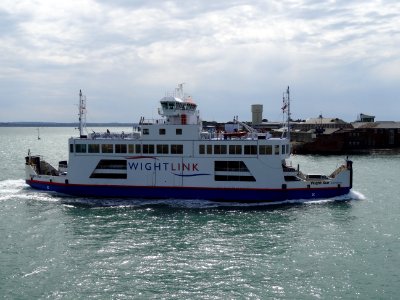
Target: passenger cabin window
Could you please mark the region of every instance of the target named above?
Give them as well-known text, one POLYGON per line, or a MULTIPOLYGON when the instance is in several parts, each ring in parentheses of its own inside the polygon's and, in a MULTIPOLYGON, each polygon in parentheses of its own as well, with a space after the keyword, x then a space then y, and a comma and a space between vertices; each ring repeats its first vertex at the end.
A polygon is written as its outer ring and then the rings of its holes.
POLYGON ((91 153, 99 153, 100 151, 100 145, 98 144, 89 144, 88 147, 88 152, 91 153))
POLYGON ((176 135, 182 135, 182 128, 177 128, 176 131, 176 135))
POLYGON ((128 153, 134 153, 134 146, 136 145, 130 144, 128 146, 128 153))
POLYGON ((171 154, 183 154, 183 145, 178 144, 174 145, 176 144, 172 144, 171 147, 171 154))
POLYGON ((141 149, 142 151, 141 144, 136 144, 135 146, 135 150, 137 154, 141 154, 142 153, 141 149))
POLYGON ((242 146, 240 145, 229 145, 229 154, 233 154, 235 155, 242 154, 242 146))
POLYGON ((257 180, 251 175, 240 176, 234 175, 215 175, 214 178, 215 181, 233 181, 250 182, 254 182, 257 180))
POLYGON ((212 149, 212 145, 207 145, 207 154, 213 154, 212 149))
POLYGON ((145 144, 144 146, 143 144, 143 154, 154 154, 154 145, 149 145, 145 144))
POLYGON ((214 179, 216 181, 237 181, 256 182, 255 178, 250 173, 247 167, 243 161, 214 161, 214 172, 215 170, 214 179), (238 174, 240 172, 243 174, 238 174))
POLYGON ((214 164, 214 170, 216 171, 235 172, 249 172, 249 170, 243 161, 215 161, 214 164))
POLYGON ((272 155, 272 146, 270 145, 260 145, 259 148, 259 154, 262 155, 272 155))
POLYGON ((120 170, 126 170, 127 168, 127 161, 125 160, 106 160, 102 159, 97 165, 96 168, 92 174, 91 173, 90 178, 116 179, 126 179, 127 177, 127 173, 125 172, 117 172, 120 170), (104 171, 106 170, 109 172, 102 172, 103 170, 104 171), (101 172, 96 172, 97 171, 98 171, 101 170, 101 172))
POLYGON ((226 154, 227 152, 227 146, 225 145, 214 145, 214 154, 226 154))
POLYGON ((274 148, 274 153, 275 155, 279 155, 279 145, 275 145, 274 148))
POLYGON ((157 145, 157 154, 167 154, 169 153, 168 148, 169 148, 167 144, 163 144, 161 145, 157 145))
POLYGON ((125 144, 116 144, 115 147, 115 153, 127 153, 127 145, 125 144))
POLYGON ((257 155, 257 145, 245 145, 244 148, 244 154, 249 155, 257 155))
POLYGON ((290 154, 290 145, 288 144, 289 145, 285 145, 286 151, 285 152, 286 154, 290 154))
POLYGON ((102 144, 102 153, 113 153, 113 144, 102 144))
POLYGON ((166 129, 164 128, 160 128, 159 131, 159 135, 165 135, 166 133, 166 129))
POLYGON ((78 153, 86 153, 86 144, 75 144, 75 152, 78 153))
POLYGON ((199 154, 205 154, 205 145, 199 145, 199 154))

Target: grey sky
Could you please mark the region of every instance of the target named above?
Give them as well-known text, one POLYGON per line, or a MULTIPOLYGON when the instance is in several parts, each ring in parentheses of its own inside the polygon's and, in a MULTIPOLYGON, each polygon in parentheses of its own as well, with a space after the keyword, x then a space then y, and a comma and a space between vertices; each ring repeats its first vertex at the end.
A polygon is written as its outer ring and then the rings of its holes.
POLYGON ((378 120, 400 120, 400 103, 397 89, 400 85, 400 1, 296 1, 292 0, 276 1, 186 1, 71 0, 67 1, 38 0, 34 1, 2 0, 0 6, 0 122, 15 121, 56 121, 67 122, 76 120, 79 88, 88 98, 88 122, 137 122, 140 116, 156 117, 159 98, 182 82, 186 82, 185 89, 198 104, 204 120, 230 121, 237 114, 241 120, 251 120, 250 104, 264 104, 264 117, 271 120, 280 120, 281 93, 290 85, 292 93, 292 114, 295 119, 323 115, 353 121, 360 112, 375 115, 378 120))

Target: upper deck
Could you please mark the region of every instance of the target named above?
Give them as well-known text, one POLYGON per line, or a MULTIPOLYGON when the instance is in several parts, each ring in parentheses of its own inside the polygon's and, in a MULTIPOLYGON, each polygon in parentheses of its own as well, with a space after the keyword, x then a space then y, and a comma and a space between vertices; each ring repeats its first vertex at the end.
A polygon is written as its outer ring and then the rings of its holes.
POLYGON ((134 125, 131 132, 127 132, 123 131, 119 132, 112 132, 108 130, 105 132, 94 132, 84 137, 74 138, 76 140, 112 140, 119 141, 123 140, 127 141, 138 140, 152 140, 169 141, 187 140, 194 141, 198 140, 207 141, 244 141, 259 140, 282 141, 287 139, 272 137, 270 133, 247 132, 244 131, 229 133, 222 131, 210 131, 202 130, 200 126, 187 125, 185 126, 161 123, 147 123, 142 125, 138 124, 134 125))
POLYGON ((289 142, 287 138, 272 138, 269 133, 260 133, 246 124, 239 121, 237 117, 234 120, 235 128, 229 131, 203 130, 202 123, 197 106, 192 97, 183 93, 183 84, 180 84, 173 93, 165 95, 160 101, 160 106, 158 110, 160 118, 154 119, 146 119, 142 116, 137 124, 133 124, 131 132, 111 132, 109 131, 101 133, 94 132, 87 135, 81 135, 80 138, 70 140, 70 144, 87 144, 88 146, 94 144, 103 145, 115 145, 135 145, 143 144, 146 145, 162 145, 170 147, 172 145, 181 145, 192 153, 197 151, 191 150, 201 144, 205 146, 209 145, 218 147, 227 148, 227 153, 229 152, 228 148, 262 145, 270 145, 271 148, 284 146, 285 151, 280 151, 281 154, 288 154, 289 142))

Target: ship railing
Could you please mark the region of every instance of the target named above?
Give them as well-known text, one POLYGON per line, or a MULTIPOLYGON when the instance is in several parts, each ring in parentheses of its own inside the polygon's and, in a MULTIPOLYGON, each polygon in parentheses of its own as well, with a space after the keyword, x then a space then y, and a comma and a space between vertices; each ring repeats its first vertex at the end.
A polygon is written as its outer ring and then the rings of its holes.
POLYGON ((146 119, 142 117, 140 120, 139 125, 146 125, 161 124, 165 124, 168 122, 164 119, 146 119))
POLYGON ((201 139, 220 140, 258 140, 259 138, 257 134, 258 133, 248 133, 242 136, 228 136, 224 133, 226 132, 210 132, 207 134, 206 135, 203 131, 201 134, 201 139))
POLYGON ((204 131, 200 132, 200 139, 205 140, 210 140, 211 138, 211 133, 207 131, 204 131))
POLYGON ((102 133, 98 133, 94 132, 89 135, 89 138, 94 139, 139 139, 141 134, 138 132, 127 133, 123 132, 119 133, 108 132, 102 133))

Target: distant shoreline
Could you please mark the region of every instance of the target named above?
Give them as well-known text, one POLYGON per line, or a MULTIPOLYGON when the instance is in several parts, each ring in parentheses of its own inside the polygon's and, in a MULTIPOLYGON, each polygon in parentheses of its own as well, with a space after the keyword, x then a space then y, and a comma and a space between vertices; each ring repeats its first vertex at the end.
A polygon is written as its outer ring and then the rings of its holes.
MULTIPOLYGON (((0 122, 0 127, 77 127, 80 125, 77 123, 68 123, 48 122, 0 122)), ((133 126, 134 123, 87 123, 86 126, 91 127, 128 127, 133 126)))

